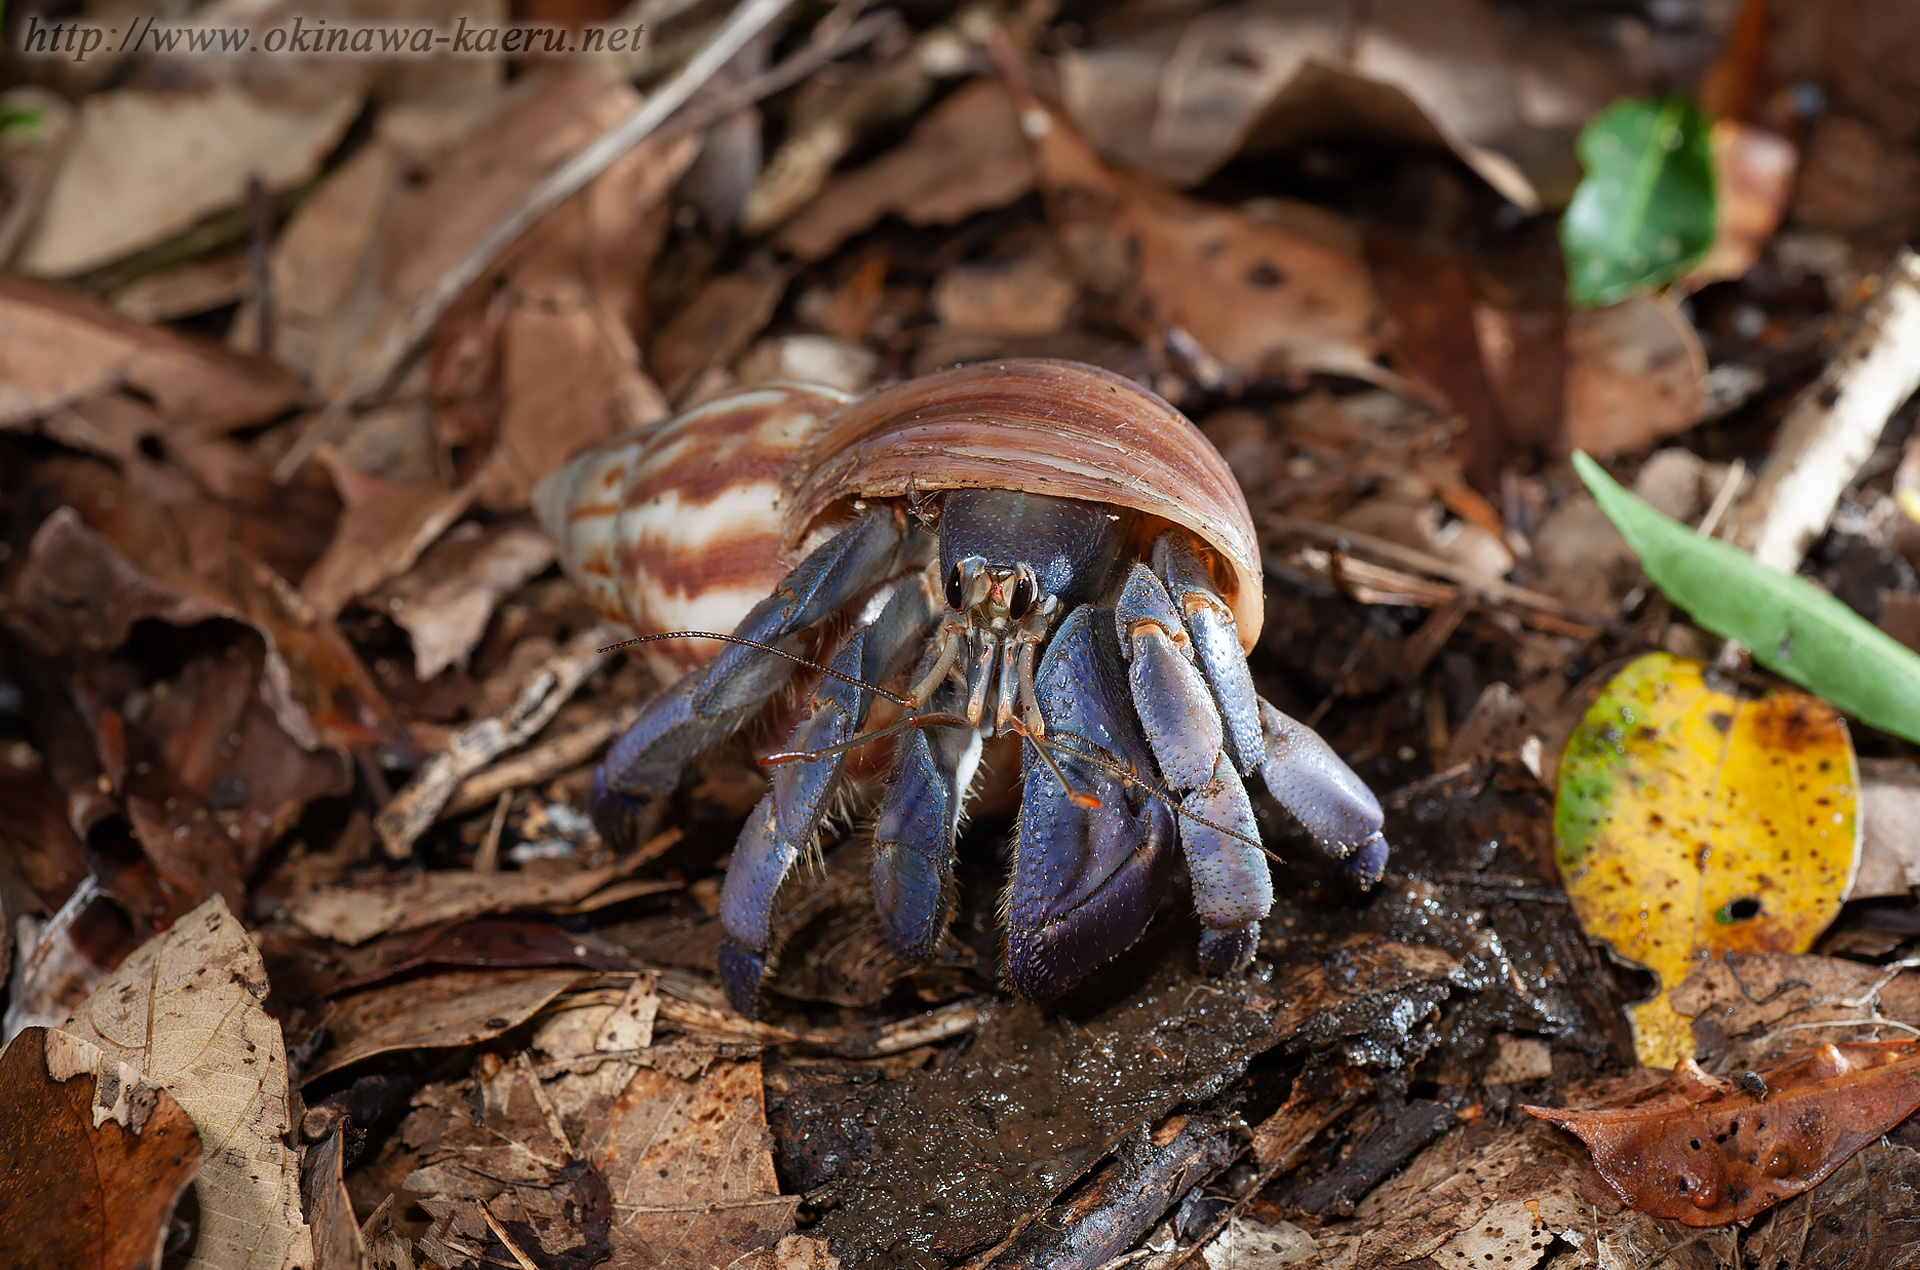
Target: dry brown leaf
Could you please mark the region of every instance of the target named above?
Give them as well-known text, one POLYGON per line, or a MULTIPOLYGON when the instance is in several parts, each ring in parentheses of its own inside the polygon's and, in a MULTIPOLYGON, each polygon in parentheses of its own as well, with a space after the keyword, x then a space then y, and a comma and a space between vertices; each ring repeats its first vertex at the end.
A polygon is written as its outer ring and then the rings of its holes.
POLYGON ((520 1025, 585 975, 578 969, 454 971, 383 985, 340 999, 325 1023, 334 1043, 302 1077, 303 1084, 379 1054, 414 1048, 451 1048, 480 1043, 520 1025))
POLYGON ((1103 153, 1178 185, 1197 184, 1238 154, 1269 154, 1321 138, 1358 136, 1449 148, 1509 200, 1531 211, 1541 198, 1519 165, 1499 148, 1521 130, 1523 98, 1519 76, 1525 70, 1509 58, 1498 13, 1480 0, 1391 0, 1361 8, 1346 5, 1240 6, 1203 12, 1178 28, 1144 32, 1122 42, 1069 53, 1060 59, 1061 81, 1069 111, 1103 153))
POLYGON ((406 571, 470 506, 477 491, 472 482, 453 490, 437 484, 418 486, 389 486, 369 491, 362 502, 350 496, 354 486, 342 481, 339 473, 345 460, 329 461, 346 504, 326 552, 301 581, 301 594, 320 614, 331 619, 349 602, 406 571))
POLYGON ((1694 425, 1701 417, 1707 405, 1707 360, 1696 331, 1670 298, 1656 294, 1599 309, 1576 311, 1569 315, 1564 418, 1566 447, 1605 457, 1639 452, 1694 425))
POLYGON ((1732 1260, 1718 1255, 1732 1246, 1727 1238, 1691 1244, 1671 1225, 1626 1208, 1593 1171, 1576 1144, 1537 1125, 1507 1126, 1485 1121, 1447 1134, 1359 1204, 1354 1221, 1325 1228, 1317 1234, 1321 1264, 1349 1270, 1385 1270, 1424 1258, 1441 1270, 1533 1270, 1555 1249, 1552 1265, 1594 1270, 1618 1264, 1648 1266, 1660 1259, 1679 1270, 1718 1270, 1732 1260), (1622 1260, 1602 1260, 1606 1248, 1622 1260))
POLYGON ((63 1028, 168 1090, 193 1119, 205 1150, 196 1186, 200 1223, 188 1266, 200 1270, 276 1270, 312 1264, 311 1236, 301 1211, 297 1156, 287 1145, 292 1130, 286 1057, 279 1024, 261 1006, 268 988, 263 963, 245 930, 216 895, 137 950, 103 983, 63 1028))
POLYGON ((250 257, 246 251, 231 251, 145 275, 113 292, 109 299, 115 310, 134 321, 145 323, 165 322, 202 313, 239 301, 250 295, 253 283, 250 257))
POLYGON ((943 325, 967 331, 1009 337, 1050 335, 1065 327, 1079 292, 1051 245, 1045 245, 1008 259, 964 264, 948 270, 935 282, 930 298, 935 312, 943 325))
POLYGON ((11 261, 26 233, 32 229, 40 214, 73 127, 74 109, 63 97, 42 87, 26 86, 0 92, 0 113, 19 111, 37 117, 36 127, 9 130, 0 136, 0 262, 11 261))
POLYGON ((997 79, 977 79, 962 87, 925 114, 899 146, 863 168, 836 178, 778 234, 778 245, 804 260, 819 259, 890 213, 914 225, 950 224, 975 213, 1009 205, 1034 187, 1033 165, 1012 100, 997 79))
POLYGON ((1711 133, 1716 181, 1716 225, 1713 243, 1706 257, 1681 281, 1688 291, 1720 280, 1740 278, 1753 266, 1780 223, 1793 189, 1799 154, 1793 143, 1771 131, 1724 118, 1715 122, 1711 133))
POLYGON ((36 231, 25 245, 19 263, 24 272, 44 276, 66 276, 102 265, 183 232, 208 213, 240 204, 252 178, 275 190, 292 189, 311 179, 359 110, 358 94, 344 94, 316 107, 267 100, 238 87, 220 86, 194 92, 158 93, 135 88, 89 95, 82 100, 78 125, 36 231))
POLYGON ((1586 1143, 1601 1174, 1630 1207, 1691 1226, 1720 1226, 1747 1219, 1814 1186, 1861 1149, 1920 1109, 1920 1042, 1829 1043, 1797 1050, 1728 1080, 1707 1075, 1688 1057, 1660 1088, 1635 1090, 1577 1108, 1524 1107, 1530 1114, 1573 1132, 1586 1143))
MULTIPOLYGON (((705 1270, 772 1244, 791 1231, 799 1197, 782 1197, 768 1146, 760 1064, 756 1061, 717 1062, 693 1082, 648 1068, 635 1071, 605 1116, 589 1119, 580 1146, 606 1179, 613 1203, 612 1245, 616 1264, 648 1265, 664 1270, 705 1270)), ((554 1099, 563 1119, 568 1111, 563 1093, 554 1099)))
POLYGON ((841 1270, 841 1262, 831 1252, 826 1241, 794 1233, 784 1237, 773 1248, 764 1248, 745 1255, 728 1265, 725 1270, 841 1270))
POLYGON ((15 427, 124 386, 151 402, 168 424, 206 435, 268 419, 300 401, 303 390, 291 375, 264 360, 246 358, 170 330, 140 325, 79 294, 14 276, 0 275, 0 428, 15 427))
POLYGON ((344 1132, 337 1130, 306 1149, 302 1173, 302 1197, 312 1233, 315 1260, 313 1270, 373 1270, 367 1250, 354 1216, 343 1178, 344 1132))
POLYGON ((1377 380, 1384 327, 1366 265, 1351 233, 1337 217, 1315 210, 1288 223, 1256 220, 1238 211, 1185 198, 1103 165, 1062 115, 1031 99, 1024 103, 1053 231, 1067 261, 1089 290, 1111 306, 1115 318, 1142 339, 1161 340, 1172 327, 1182 328, 1209 354, 1243 377, 1274 378, 1319 371, 1377 380))
MULTIPOLYGON (((385 933, 418 929, 441 922, 514 911, 587 911, 596 906, 596 893, 619 879, 636 862, 631 858, 595 868, 582 868, 572 861, 540 862, 518 873, 478 873, 462 871, 438 871, 412 874, 397 884, 347 886, 317 890, 288 904, 292 919, 310 933, 354 946, 385 933)), ((620 898, 677 889, 678 882, 646 881, 620 887, 620 898)))
POLYGON ((200 1168, 202 1143, 190 1117, 166 1090, 144 1080, 138 1070, 110 1060, 99 1049, 65 1033, 31 1026, 12 1039, 0 1061, 0 1253, 0 1262, 12 1266, 160 1266, 176 1204, 200 1168))
POLYGON ((666 324, 651 344, 649 360, 667 397, 678 400, 708 368, 722 366, 744 351, 771 318, 785 292, 791 274, 788 269, 757 258, 743 270, 712 278, 666 324))
POLYGON ((409 635, 414 645, 416 678, 424 684, 449 666, 465 666, 470 653, 479 642, 500 599, 546 567, 553 559, 552 541, 532 526, 511 523, 493 526, 462 525, 422 555, 413 568, 369 597, 371 607, 388 613, 409 635))

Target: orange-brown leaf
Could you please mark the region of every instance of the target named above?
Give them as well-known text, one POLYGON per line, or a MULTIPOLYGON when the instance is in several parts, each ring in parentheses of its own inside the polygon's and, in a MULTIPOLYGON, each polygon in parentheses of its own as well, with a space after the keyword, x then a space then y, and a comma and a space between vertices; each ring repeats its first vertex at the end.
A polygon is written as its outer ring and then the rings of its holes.
POLYGON ((1855 1153, 1920 1108, 1920 1041, 1826 1044, 1796 1052, 1730 1080, 1705 1075, 1691 1060, 1684 1061, 1665 1084, 1619 1101, 1582 1109, 1525 1108, 1533 1115, 1567 1128, 1587 1143, 1599 1172, 1630 1207, 1692 1226, 1717 1226, 1748 1218, 1815 1185, 1855 1153))

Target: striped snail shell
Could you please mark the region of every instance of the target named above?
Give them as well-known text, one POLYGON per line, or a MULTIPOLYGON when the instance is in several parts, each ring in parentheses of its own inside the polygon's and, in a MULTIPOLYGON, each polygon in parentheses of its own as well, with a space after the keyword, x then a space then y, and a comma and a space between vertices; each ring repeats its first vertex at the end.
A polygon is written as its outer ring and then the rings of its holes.
MULTIPOLYGON (((1191 422, 1158 396, 1111 372, 1071 361, 1021 359, 967 365, 922 376, 855 401, 835 389, 782 384, 742 391, 604 442, 543 480, 534 493, 535 514, 558 543, 561 563, 601 612, 643 634, 692 629, 730 632, 817 540, 844 521, 856 501, 904 500, 950 488, 1004 488, 1100 503, 1137 512, 1138 559, 1168 523, 1186 527, 1206 544, 1216 585, 1234 613, 1242 646, 1250 649, 1262 626, 1263 604, 1258 545, 1247 503, 1221 456, 1191 422)), ((714 641, 666 641, 645 646, 649 664, 669 681, 712 656, 714 641)))

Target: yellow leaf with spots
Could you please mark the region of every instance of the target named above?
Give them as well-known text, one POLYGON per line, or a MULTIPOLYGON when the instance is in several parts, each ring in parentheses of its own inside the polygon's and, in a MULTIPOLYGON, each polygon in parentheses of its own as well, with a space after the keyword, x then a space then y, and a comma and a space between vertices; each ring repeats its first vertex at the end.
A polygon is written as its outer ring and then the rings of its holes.
POLYGON ((1691 1021, 1672 1009, 1667 996, 1700 961, 1725 951, 1805 952, 1835 916, 1851 883, 1859 852, 1856 763, 1844 720, 1827 702, 1790 690, 1752 698, 1704 675, 1701 665, 1656 652, 1636 660, 1612 680, 1569 739, 1559 770, 1555 817, 1558 865, 1582 928, 1659 977, 1659 995, 1630 1009, 1639 1061, 1646 1066, 1672 1067, 1694 1053, 1691 1021))

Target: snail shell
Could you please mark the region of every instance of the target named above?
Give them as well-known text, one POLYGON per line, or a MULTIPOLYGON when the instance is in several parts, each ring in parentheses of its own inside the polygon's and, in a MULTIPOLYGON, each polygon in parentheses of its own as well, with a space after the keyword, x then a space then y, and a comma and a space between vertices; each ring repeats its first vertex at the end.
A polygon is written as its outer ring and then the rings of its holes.
MULTIPOLYGON (((855 401, 833 388, 771 385, 726 396, 659 424, 635 429, 584 453, 538 484, 533 498, 536 515, 558 544, 561 563, 599 611, 643 634, 689 629, 731 631, 819 538, 847 519, 853 503, 956 488, 1008 488, 1100 503, 1143 513, 1133 548, 1140 557, 1167 522, 1185 527, 1206 542, 1216 585, 1233 609, 1242 645, 1250 649, 1262 626, 1263 602, 1258 546, 1247 504, 1223 459, 1193 424, 1160 397, 1111 372, 1072 362, 1034 359, 972 364, 924 376, 855 401)), ((686 640, 644 646, 651 667, 667 682, 705 661, 718 647, 714 641, 686 640)))
MULTIPOLYGON (((820 421, 852 400, 846 393, 820 386, 773 386, 729 394, 660 423, 633 429, 584 452, 539 483, 533 494, 534 513, 557 544, 562 566, 602 615, 625 623, 639 635, 677 630, 731 631, 754 605, 770 594, 795 561, 781 551, 793 473, 820 421)), ((664 683, 709 660, 721 645, 711 640, 675 640, 643 645, 643 656, 664 683)))

